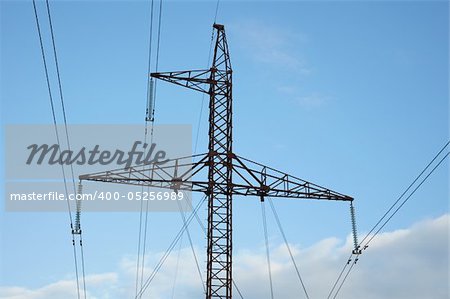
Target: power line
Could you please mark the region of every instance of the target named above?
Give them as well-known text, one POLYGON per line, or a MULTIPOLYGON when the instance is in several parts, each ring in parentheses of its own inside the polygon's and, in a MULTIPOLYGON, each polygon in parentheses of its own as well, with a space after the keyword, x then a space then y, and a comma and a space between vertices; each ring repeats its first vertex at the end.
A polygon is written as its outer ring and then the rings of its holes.
POLYGON ((406 189, 390 207, 385 213, 372 228, 366 235, 360 243, 361 244, 367 239, 376 228, 391 211, 405 195, 420 178, 426 171, 434 162, 450 143, 450 141, 448 141, 434 157, 419 174, 406 189))
POLYGON ((216 23, 217 18, 219 9, 220 0, 217 0, 216 4, 215 13, 214 19, 214 23, 216 23))
MULTIPOLYGON (((207 232, 206 228, 201 221, 198 215, 198 213, 194 213, 196 214, 194 215, 197 221, 197 222, 202 230, 205 236, 207 235, 207 232)), ((233 286, 234 286, 239 295, 241 299, 244 299, 242 293, 240 289, 235 282, 233 278, 232 280, 233 286)), ((189 202, 190 204, 189 208, 192 210, 193 210, 193 207, 191 202, 189 202)))
POLYGON ((183 242, 183 236, 182 236, 179 243, 178 253, 177 258, 175 271, 173 284, 172 287, 171 299, 174 299, 175 292, 177 279, 178 276, 179 264, 181 253, 182 246, 183 242))
MULTIPOLYGON (((195 141, 194 146, 194 156, 197 152, 197 148, 199 135, 200 129, 200 124, 202 119, 205 96, 205 93, 202 93, 201 103, 200 107, 200 111, 197 124, 197 128, 195 141)), ((212 30, 210 44, 208 54, 208 59, 206 69, 209 66, 211 58, 213 41, 214 39, 214 31, 215 33, 214 27, 212 30)), ((219 5, 220 0, 216 1, 216 5, 214 19, 213 23, 216 23, 217 15, 218 15, 219 5)))
MULTIPOLYGON (((206 290, 203 278, 201 272, 198 260, 195 251, 192 240, 190 232, 188 226, 186 226, 186 232, 191 249, 194 259, 196 265, 197 271, 199 275, 204 292, 206 295, 206 290)), ((178 206, 180 214, 181 217, 184 225, 186 225, 186 218, 179 201, 177 201, 178 206)))
MULTIPOLYGON (((154 132, 154 121, 156 98, 156 82, 154 85, 151 77, 150 77, 152 61, 153 39, 154 8, 154 1, 152 0, 150 10, 149 38, 148 55, 148 65, 147 74, 148 78, 147 87, 147 105, 145 123, 145 129, 144 142, 147 142, 148 127, 149 121, 151 129, 150 137, 151 143, 153 142, 154 132)), ((135 292, 136 290, 136 297, 138 293, 139 269, 140 271, 140 288, 142 289, 143 285, 145 262, 145 258, 147 238, 148 218, 148 207, 149 203, 147 201, 146 206, 145 217, 144 232, 142 237, 143 204, 140 205, 139 230, 138 252, 137 263, 135 292), (140 260, 141 252, 141 240, 143 240, 142 251, 142 260, 140 260)), ((162 10, 162 0, 160 0, 158 28, 158 35, 156 59, 156 69, 158 68, 159 60, 160 39, 162 10)), ((145 188, 142 185, 142 190, 145 188)))
POLYGON ((135 289, 135 295, 137 298, 138 288, 139 277, 140 261, 140 255, 141 243, 142 225, 143 205, 143 201, 140 202, 139 230, 138 228, 139 233, 138 244, 137 257, 136 270, 135 289))
MULTIPOLYGON (((450 141, 448 141, 439 151, 427 165, 406 189, 401 195, 381 218, 363 239, 358 246, 364 250, 367 249, 370 243, 380 232, 387 224, 398 212, 410 199, 415 193, 427 180, 434 172, 445 160, 450 154, 450 151, 446 153, 428 173, 416 186, 411 192, 390 215, 384 222, 382 222, 393 209, 422 176, 423 176, 430 167, 439 157, 449 145, 450 141), (382 223, 382 224, 377 230, 377 227, 382 223), (376 232, 372 235, 373 230, 376 232), (368 239, 366 243, 363 242, 368 239)), ((347 279, 351 271, 358 260, 358 255, 346 273, 338 287, 335 294, 332 298, 336 298, 341 289, 343 285, 347 279)), ((352 260, 354 254, 352 253, 349 258, 347 263, 342 270, 340 274, 328 296, 329 299, 339 282, 345 270, 352 260)))
POLYGON ((239 295, 241 299, 243 299, 243 296, 240 290, 235 282, 234 278, 233 280, 232 278, 232 283, 238 293, 238 295, 239 295))
POLYGON ((385 226, 397 213, 412 196, 422 185, 430 176, 441 164, 445 159, 449 156, 450 152, 447 152, 445 155, 431 171, 417 186, 412 192, 396 209, 389 218, 386 219, 386 220, 370 239, 368 240, 364 246, 365 248, 374 239, 385 226))
MULTIPOLYGON (((152 272, 147 279, 144 284, 136 295, 134 299, 140 298, 156 276, 159 271, 172 251, 173 249, 182 237, 182 236, 194 218, 196 218, 198 222, 206 234, 206 229, 203 225, 198 217, 198 211, 203 203, 207 200, 205 195, 200 202, 195 207, 189 206, 192 208, 192 212, 186 220, 186 221, 181 228, 161 258, 156 265, 152 272)), ((232 282, 241 299, 245 299, 244 298, 241 291, 238 287, 234 280, 232 282)))
MULTIPOLYGON (((57 50, 54 33, 50 7, 48 0, 46 0, 46 5, 51 36, 54 58, 56 69, 57 78, 59 90, 60 100, 62 110, 64 126, 68 150, 71 151, 70 140, 67 121, 66 112, 64 101, 62 85, 61 81, 60 70, 58 60, 57 50)), ((84 252, 82 244, 81 230, 79 230, 79 242, 81 254, 81 263, 82 277, 84 297, 85 299, 87 296, 86 291, 85 268, 84 256, 84 252)), ((74 193, 76 195, 75 178, 73 168, 73 164, 70 164, 70 169, 72 177, 72 182, 74 193)), ((82 202, 78 201, 75 203, 80 206, 82 202)))
MULTIPOLYGON (((60 155, 61 151, 60 141, 56 117, 54 104, 49 75, 44 47, 41 30, 37 9, 35 0, 32 0, 33 6, 36 23, 40 45, 41 52, 44 68, 46 80, 50 103, 53 122, 56 138, 58 145, 58 149, 60 155)), ((74 235, 72 233, 73 257, 74 261, 75 269, 77 292, 77 298, 80 299, 80 288, 79 281, 78 264, 76 248, 74 235)), ((62 164, 61 166, 63 177, 64 187, 66 196, 68 197, 67 181, 64 167, 62 164)), ((71 228, 73 232, 73 222, 69 200, 67 202, 68 214, 71 228)), ((53 31, 51 23, 50 23, 52 34, 52 41, 54 48, 55 57, 55 61, 57 61, 56 54, 56 47, 54 41, 53 31)), ((49 15, 49 22, 51 19, 50 12, 47 0, 47 11, 49 15)), ((59 68, 57 68, 58 76, 58 83, 61 88, 59 73, 59 68)), ((64 114, 64 119, 66 124, 65 112, 64 114)), ((60 93, 62 98, 62 93, 60 88, 60 93)))
POLYGON ((144 284, 139 291, 135 298, 136 299, 143 294, 153 280, 160 269, 180 239, 187 227, 190 223, 201 206, 205 201, 206 200, 206 196, 203 197, 203 198, 197 205, 179 231, 155 267, 150 275, 147 279, 144 284))
POLYGON ((80 290, 79 281, 78 266, 77 255, 75 243, 75 239, 73 238, 72 237, 73 253, 75 268, 76 279, 77 293, 77 298, 80 299, 80 290))
POLYGON ((327 297, 327 299, 331 298, 332 295, 343 274, 347 267, 351 261, 351 257, 352 258, 354 254, 352 253, 349 257, 346 264, 344 266, 337 278, 327 297))
MULTIPOLYGON (((67 144, 69 152, 71 150, 70 141, 67 122, 66 111, 64 101, 63 92, 60 73, 58 59, 57 51, 54 34, 53 25, 52 21, 50 8, 48 0, 46 0, 46 5, 49 23, 53 50, 54 58, 56 69, 57 78, 59 90, 60 99, 62 111, 67 144)), ((75 181, 74 177, 73 166, 71 163, 70 166, 74 193, 76 193, 75 181)))
MULTIPOLYGON (((149 37, 148 56, 148 66, 147 71, 148 79, 150 79, 151 67, 152 48, 153 30, 153 24, 154 4, 154 0, 151 1, 150 14, 150 18, 149 33, 149 37)), ((147 93, 151 92, 150 91, 148 87, 150 86, 147 86, 147 93)))
POLYGON ((265 201, 261 200, 261 209, 263 226, 265 242, 266 256, 269 278, 269 283, 270 289, 271 299, 274 299, 273 285, 272 276, 271 265, 270 256, 269 243, 268 239, 267 222, 264 202, 265 201))
MULTIPOLYGON (((159 8, 158 27, 157 47, 156 62, 156 72, 158 71, 159 61, 160 46, 161 34, 162 12, 162 7, 163 5, 161 0, 159 8)), ((206 294, 206 291, 200 269, 197 257, 194 250, 191 236, 189 231, 186 226, 186 231, 187 232, 189 241, 199 275, 202 282, 202 286, 206 294)), ((156 103, 156 89, 157 81, 155 81, 154 96, 153 110, 155 109, 156 103)), ((214 29, 211 38, 210 49, 209 51, 208 64, 210 59, 214 33, 214 29)), ((200 122, 203 110, 204 96, 203 94, 202 100, 199 118, 199 124, 200 122)), ((198 123, 197 134, 195 144, 195 152, 196 150, 198 141, 199 131, 200 127, 198 123)), ((186 219, 184 214, 181 210, 181 207, 179 206, 182 219, 185 225, 186 225, 186 219)), ((217 17, 219 1, 217 1, 214 23, 217 17)), ((149 73, 150 71, 150 65, 151 49, 149 55, 149 73)), ((152 2, 152 20, 153 18, 153 0, 152 2)), ((196 218, 198 219, 197 213, 194 213, 196 218)), ((238 289, 238 293, 242 296, 242 295, 238 289)), ((154 111, 151 111, 152 115, 154 114, 154 111)), ((153 127, 152 132, 153 134, 153 127)), ((142 290, 142 283, 141 288, 142 290)), ((151 35, 150 36, 151 41, 151 35)))
POLYGON ((342 287, 349 275, 354 266, 356 265, 357 259, 355 259, 355 260, 351 265, 349 269, 344 277, 335 294, 333 298, 334 299, 336 298, 342 287))
POLYGON ((87 298, 86 286, 85 273, 85 268, 84 253, 82 237, 82 235, 80 232, 80 238, 79 245, 80 243, 81 261, 82 269, 83 283, 83 287, 84 295, 85 299, 87 298))
MULTIPOLYGON (((156 60, 155 67, 155 72, 158 72, 159 66, 160 45, 161 39, 161 32, 162 16, 163 0, 160 0, 159 10, 157 38, 156 60)), ((154 92, 153 96, 154 98, 153 110, 153 114, 154 114, 156 105, 156 95, 157 85, 157 81, 155 81, 153 93, 154 92)))
POLYGON ((277 224, 284 241, 291 259, 294 265, 294 267, 296 271, 297 277, 298 277, 306 297, 307 298, 309 299, 309 296, 302 278, 300 274, 300 272, 291 250, 290 246, 288 242, 279 218, 278 214, 270 197, 268 197, 270 206, 274 215, 277 224))
MULTIPOLYGON (((59 151, 60 154, 60 141, 54 105, 53 98, 49 76, 44 47, 42 37, 37 9, 35 0, 33 0, 33 5, 35 17, 38 33, 39 38, 42 57, 45 73, 49 97, 53 121, 55 133, 58 145, 59 151)), ((61 168, 62 170, 63 177, 66 195, 68 193, 66 185, 66 177, 65 172, 63 164, 61 168)), ((70 223, 73 224, 70 206, 69 204, 68 206, 70 223)))
MULTIPOLYGON (((147 237, 148 219, 148 207, 149 203, 147 200, 146 205, 146 209, 144 227, 143 248, 142 253, 142 260, 141 275, 140 286, 142 289, 144 273, 145 265, 145 257, 146 251, 147 237)), ((139 296, 142 297, 142 296, 143 295, 139 296)))

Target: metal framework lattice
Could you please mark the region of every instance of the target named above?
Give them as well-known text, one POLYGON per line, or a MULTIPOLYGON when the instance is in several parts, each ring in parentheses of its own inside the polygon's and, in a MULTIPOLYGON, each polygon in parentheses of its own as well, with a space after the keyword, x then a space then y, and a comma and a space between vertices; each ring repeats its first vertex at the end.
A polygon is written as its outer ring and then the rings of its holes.
POLYGON ((209 95, 209 144, 207 153, 170 160, 162 165, 147 165, 80 176, 80 180, 84 180, 175 189, 176 190, 191 190, 205 193, 208 197, 208 226, 206 299, 232 299, 232 195, 257 196, 264 200, 265 196, 290 198, 347 201, 353 201, 352 197, 339 193, 233 154, 232 146, 232 70, 224 25, 214 24, 213 28, 217 31, 212 65, 210 69, 159 73, 151 73, 152 77, 205 93, 209 95), (207 171, 207 180, 197 179, 207 171))

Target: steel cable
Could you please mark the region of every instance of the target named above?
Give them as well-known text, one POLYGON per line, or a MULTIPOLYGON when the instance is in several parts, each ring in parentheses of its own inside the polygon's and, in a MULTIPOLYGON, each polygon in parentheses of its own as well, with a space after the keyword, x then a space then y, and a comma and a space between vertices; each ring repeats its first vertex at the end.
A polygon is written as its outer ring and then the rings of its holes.
MULTIPOLYGON (((381 231, 387 224, 409 200, 415 193, 427 180, 434 172, 445 160, 450 154, 448 151, 428 173, 422 180, 419 179, 423 176, 430 167, 439 157, 449 145, 450 141, 448 141, 439 151, 413 181, 400 196, 381 218, 372 228, 366 235, 363 239, 359 244, 359 246, 362 250, 366 250, 371 242, 381 231), (400 201, 408 192, 419 180, 421 181, 417 185, 405 199, 398 206, 384 222, 383 221, 395 207, 400 201), (372 234, 373 230, 376 233, 372 234), (382 223, 382 224, 379 228, 378 226, 382 223), (366 243, 363 242, 368 239, 366 243)), ((357 256, 341 282, 340 283, 333 298, 336 298, 341 289, 348 277, 351 271, 358 260, 357 256)), ((352 253, 350 256, 348 261, 342 270, 338 278, 334 284, 328 296, 330 298, 343 274, 355 254, 352 253)))
POLYGON ((273 285, 272 276, 271 265, 270 256, 269 243, 268 239, 267 222, 264 201, 261 201, 261 209, 263 226, 265 242, 266 256, 269 278, 269 283, 270 289, 271 299, 274 299, 273 285))

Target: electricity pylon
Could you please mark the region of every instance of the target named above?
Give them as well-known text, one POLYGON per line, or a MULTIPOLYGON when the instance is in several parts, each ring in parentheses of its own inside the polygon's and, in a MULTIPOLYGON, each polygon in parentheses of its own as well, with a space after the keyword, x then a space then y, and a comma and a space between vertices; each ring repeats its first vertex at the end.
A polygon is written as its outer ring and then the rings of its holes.
POLYGON ((353 202, 353 198, 279 171, 236 155, 232 149, 232 70, 224 25, 214 24, 214 28, 217 32, 212 65, 210 69, 155 73, 151 73, 152 77, 189 88, 209 95, 209 146, 206 154, 170 160, 162 165, 150 165, 110 171, 80 176, 80 180, 85 180, 184 190, 198 191, 208 195, 207 264, 206 299, 232 299, 232 195, 257 196, 263 201, 266 196, 275 197, 345 201, 353 202), (202 170, 207 170, 207 180, 197 180, 202 170))

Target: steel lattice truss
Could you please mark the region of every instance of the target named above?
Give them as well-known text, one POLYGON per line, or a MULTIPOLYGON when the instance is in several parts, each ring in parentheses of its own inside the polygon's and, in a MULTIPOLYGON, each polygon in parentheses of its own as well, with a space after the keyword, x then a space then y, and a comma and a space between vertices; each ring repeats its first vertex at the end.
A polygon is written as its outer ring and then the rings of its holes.
MULTIPOLYGON (((339 193, 286 173, 247 159, 233 155, 232 162, 233 180, 230 187, 232 193, 236 195, 265 197, 265 196, 286 198, 305 199, 315 199, 345 201, 353 201, 352 197, 339 193)), ((208 193, 208 180, 197 180, 196 178, 207 172, 209 163, 208 154, 198 154, 198 155, 169 160, 162 165, 153 164, 148 166, 131 167, 127 169, 119 169, 79 176, 81 180, 86 180, 122 184, 163 188, 184 191, 192 191, 208 193), (199 162, 191 162, 195 159, 199 162)), ((225 195, 228 191, 228 183, 217 183, 218 187, 217 191, 225 195)), ((227 161, 219 154, 221 164, 225 165, 227 161)))
POLYGON ((311 199, 345 201, 353 201, 352 197, 339 193, 236 155, 232 149, 232 70, 224 25, 214 24, 214 28, 217 32, 212 67, 207 70, 199 70, 156 73, 151 73, 152 77, 208 94, 210 98, 209 107, 209 140, 208 153, 170 160, 162 165, 155 164, 108 171, 80 176, 80 180, 85 180, 183 190, 197 191, 208 195, 208 229, 206 299, 232 299, 232 195, 257 196, 264 200, 265 196, 301 199, 311 199))

